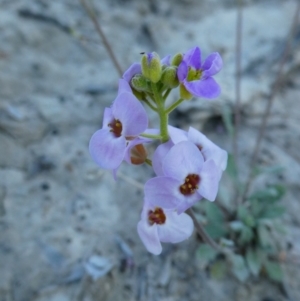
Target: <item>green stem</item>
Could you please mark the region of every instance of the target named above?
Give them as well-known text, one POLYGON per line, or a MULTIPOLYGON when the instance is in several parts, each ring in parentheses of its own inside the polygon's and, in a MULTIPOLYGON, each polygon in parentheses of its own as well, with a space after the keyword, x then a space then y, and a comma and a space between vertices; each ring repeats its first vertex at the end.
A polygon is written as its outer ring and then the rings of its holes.
POLYGON ((164 95, 163 94, 163 99, 166 100, 166 99, 170 93, 172 89, 167 89, 164 95))
POLYGON ((178 100, 167 108, 165 112, 167 114, 169 114, 178 106, 185 100, 183 99, 178 99, 178 100))
POLYGON ((152 160, 151 160, 147 158, 145 159, 145 163, 152 167, 152 160))
POLYGON ((162 136, 160 135, 148 134, 144 133, 139 135, 146 138, 157 139, 162 139, 162 136))
POLYGON ((143 103, 144 101, 153 111, 157 112, 157 108, 155 106, 154 108, 154 104, 153 106, 148 99, 143 99, 143 103))
POLYGON ((156 84, 152 83, 151 84, 151 85, 154 96, 155 101, 157 105, 157 110, 160 120, 160 131, 161 139, 163 143, 168 141, 169 140, 168 131, 168 115, 165 111, 164 100, 162 96, 158 91, 158 88, 156 84))

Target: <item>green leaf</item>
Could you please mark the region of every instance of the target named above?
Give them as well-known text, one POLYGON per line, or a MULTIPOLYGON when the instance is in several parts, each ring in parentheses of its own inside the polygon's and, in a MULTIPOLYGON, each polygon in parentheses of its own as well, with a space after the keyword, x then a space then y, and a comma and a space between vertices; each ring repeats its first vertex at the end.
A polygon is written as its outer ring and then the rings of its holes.
POLYGON ((234 245, 234 241, 224 238, 221 238, 220 241, 220 245, 223 247, 227 247, 231 248, 234 247, 235 243, 234 245))
POLYGON ((208 223, 205 227, 205 229, 209 236, 210 236, 214 239, 218 239, 225 236, 228 232, 226 227, 225 227, 223 222, 221 221, 217 223, 215 222, 208 222, 208 223))
POLYGON ((250 271, 254 276, 258 276, 259 273, 261 269, 262 263, 262 257, 261 259, 260 254, 257 250, 249 249, 248 248, 246 255, 246 261, 250 271))
POLYGON ((240 255, 232 254, 229 259, 231 261, 232 265, 232 269, 233 273, 240 281, 244 282, 249 276, 249 271, 246 264, 245 259, 240 255))
POLYGON ((239 205, 238 207, 237 214, 238 218, 242 221, 244 222, 244 224, 250 227, 254 227, 255 225, 255 220, 253 216, 252 215, 246 207, 242 205, 239 205))
POLYGON ((226 227, 224 227, 224 217, 222 212, 219 208, 215 203, 207 202, 206 202, 204 207, 207 219, 207 224, 205 227, 205 229, 208 233, 213 239, 217 239, 222 237, 226 235, 228 231, 226 227))
POLYGON ((220 280, 224 278, 227 270, 227 266, 225 261, 223 260, 219 260, 215 262, 210 266, 210 273, 211 277, 217 280, 220 280))
POLYGON ((202 244, 198 249, 197 255, 202 259, 206 261, 210 261, 214 259, 218 253, 216 250, 209 245, 206 244, 202 244))
POLYGON ((205 205, 205 209, 206 215, 208 219, 210 222, 221 223, 224 221, 224 217, 222 212, 216 204, 212 202, 206 202, 205 205))
POLYGON ((272 219, 280 217, 286 212, 285 207, 281 206, 269 206, 267 207, 271 207, 266 210, 267 211, 262 212, 259 218, 262 219, 272 219))
POLYGON ((267 207, 265 202, 260 201, 256 199, 252 199, 250 200, 251 204, 251 211, 254 217, 257 218, 258 218, 265 209, 267 207))
POLYGON ((270 247, 273 248, 274 244, 274 243, 270 234, 270 232, 266 227, 264 224, 260 223, 258 226, 258 233, 260 245, 264 248, 270 247))
POLYGON ((243 245, 251 241, 254 236, 253 230, 249 227, 245 225, 243 226, 245 227, 243 227, 239 237, 239 242, 242 246, 243 245))
POLYGON ((209 262, 213 260, 217 256, 218 252, 210 246, 206 244, 202 244, 198 249, 197 254, 197 260, 199 260, 201 267, 204 268, 209 264, 209 262))
POLYGON ((282 198, 286 191, 285 187, 282 185, 276 184, 278 185, 272 185, 264 189, 258 191, 252 194, 249 198, 249 200, 256 199, 261 201, 270 202, 276 202, 280 200, 282 198))
POLYGON ((237 220, 235 221, 233 221, 229 223, 229 225, 230 229, 231 229, 236 232, 238 232, 242 231, 242 230, 244 226, 244 225, 241 221, 237 220))
POLYGON ((265 263, 265 267, 268 275, 270 279, 271 279, 277 282, 282 282, 283 278, 283 275, 282 270, 280 266, 277 262, 270 261, 266 261, 265 263))

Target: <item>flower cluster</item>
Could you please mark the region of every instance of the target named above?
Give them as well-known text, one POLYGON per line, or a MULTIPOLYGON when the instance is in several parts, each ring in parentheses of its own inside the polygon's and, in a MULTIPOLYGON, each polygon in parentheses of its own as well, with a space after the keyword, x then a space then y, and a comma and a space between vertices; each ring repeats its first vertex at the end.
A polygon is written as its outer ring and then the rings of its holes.
POLYGON ((95 132, 90 141, 89 147, 90 153, 95 162, 102 168, 112 170, 115 176, 122 161, 135 165, 145 163, 149 164, 154 170, 156 177, 150 179, 145 183, 144 194, 144 203, 140 221, 137 227, 138 233, 148 251, 154 254, 160 254, 162 250, 161 242, 178 243, 190 237, 194 227, 192 219, 185 211, 193 206, 197 201, 204 199, 214 201, 217 195, 220 178, 227 165, 227 153, 216 145, 200 132, 191 126, 187 132, 168 125, 168 115, 182 102, 189 99, 193 96, 209 99, 217 97, 220 93, 220 88, 212 76, 219 72, 222 67, 222 59, 218 53, 211 53, 202 64, 200 47, 194 47, 185 53, 168 56, 161 60, 156 52, 142 55, 141 63, 135 63, 127 70, 119 81, 118 95, 110 108, 105 108, 102 129, 95 132), (160 122, 159 129, 148 129, 148 118, 143 103, 158 114, 160 122), (151 161, 148 157, 145 145, 156 139, 162 141, 155 151, 151 161), (165 103, 170 91, 179 86, 179 99, 168 108, 165 103))

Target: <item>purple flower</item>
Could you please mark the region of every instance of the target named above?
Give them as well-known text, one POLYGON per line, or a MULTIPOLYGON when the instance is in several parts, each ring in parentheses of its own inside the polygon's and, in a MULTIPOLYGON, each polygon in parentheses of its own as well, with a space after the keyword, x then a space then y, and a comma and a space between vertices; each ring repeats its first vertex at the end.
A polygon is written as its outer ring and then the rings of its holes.
POLYGON ((171 209, 165 209, 160 207, 157 202, 153 201, 145 200, 140 220, 137 226, 137 230, 139 235, 141 239, 148 251, 156 255, 160 254, 162 250, 161 242, 172 243, 178 243, 190 237, 193 231, 194 226, 191 217, 184 213, 179 215, 178 216, 177 212, 171 209))
POLYGON ((194 47, 184 54, 183 59, 178 68, 177 74, 180 82, 186 89, 189 92, 193 95, 198 97, 202 97, 210 99, 218 97, 220 93, 220 87, 212 77, 214 75, 218 73, 221 69, 223 64, 221 56, 216 52, 210 54, 202 65, 201 58, 201 51, 199 47, 194 47))
POLYGON ((173 146, 164 157, 162 162, 161 169, 163 175, 148 180, 145 185, 145 195, 147 199, 155 200, 164 208, 173 209, 177 209, 179 214, 189 208, 196 202, 202 198, 206 198, 210 201, 214 201, 217 194, 221 171, 212 159, 205 161, 202 154, 194 143, 187 141, 181 141, 173 146))
POLYGON ((137 136, 146 130, 148 123, 147 113, 141 104, 131 92, 131 88, 125 80, 119 79, 119 91, 117 97, 110 108, 105 108, 102 129, 95 132, 91 138, 89 145, 89 150, 92 157, 96 163, 105 169, 116 169, 121 163, 124 158, 126 152, 127 142, 128 139, 132 140, 137 136))
POLYGON ((205 161, 212 159, 220 170, 223 171, 226 169, 228 156, 226 151, 222 149, 215 144, 210 140, 203 134, 194 128, 190 126, 188 133, 182 130, 168 125, 168 128, 170 139, 167 143, 162 144, 156 149, 154 153, 152 162, 155 173, 159 176, 163 175, 162 164, 164 158, 172 147, 176 144, 182 141, 188 141, 192 142, 196 145, 203 156, 205 161))

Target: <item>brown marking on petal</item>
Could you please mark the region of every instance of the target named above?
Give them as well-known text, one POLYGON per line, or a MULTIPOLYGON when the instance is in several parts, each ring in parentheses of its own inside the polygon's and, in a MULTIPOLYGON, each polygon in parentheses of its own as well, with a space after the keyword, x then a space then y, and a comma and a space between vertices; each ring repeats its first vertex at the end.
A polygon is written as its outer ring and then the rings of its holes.
POLYGON ((191 195, 196 192, 196 191, 199 187, 200 180, 200 176, 196 174, 189 174, 185 179, 184 183, 179 187, 180 192, 184 195, 191 195))
POLYGON ((199 150, 202 151, 203 147, 202 145, 196 145, 199 150))
POLYGON ((143 164, 145 161, 147 157, 147 153, 145 147, 141 144, 139 144, 135 146, 131 149, 131 163, 135 165, 143 164))
POLYGON ((120 137, 122 132, 122 123, 117 119, 115 119, 110 123, 107 125, 112 129, 110 130, 114 135, 116 137, 120 137))
POLYGON ((156 224, 161 225, 165 223, 166 219, 166 217, 162 208, 156 207, 153 212, 151 209, 148 213, 148 221, 150 225, 156 224))

